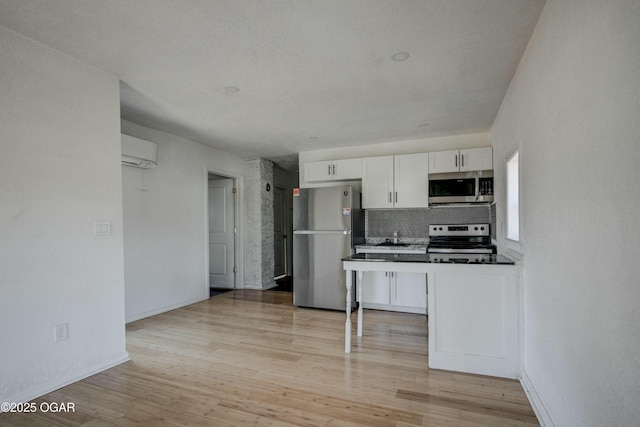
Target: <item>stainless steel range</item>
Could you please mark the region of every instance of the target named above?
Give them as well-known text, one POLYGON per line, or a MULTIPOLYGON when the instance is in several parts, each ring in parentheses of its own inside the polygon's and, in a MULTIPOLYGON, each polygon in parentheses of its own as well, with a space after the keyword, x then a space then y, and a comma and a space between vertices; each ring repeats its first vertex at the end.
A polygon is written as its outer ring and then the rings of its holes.
POLYGON ((491 243, 490 230, 490 224, 458 224, 454 225, 429 225, 429 236, 430 240, 427 250, 431 262, 452 263, 487 263, 491 261, 492 255, 496 254, 496 246, 491 243))

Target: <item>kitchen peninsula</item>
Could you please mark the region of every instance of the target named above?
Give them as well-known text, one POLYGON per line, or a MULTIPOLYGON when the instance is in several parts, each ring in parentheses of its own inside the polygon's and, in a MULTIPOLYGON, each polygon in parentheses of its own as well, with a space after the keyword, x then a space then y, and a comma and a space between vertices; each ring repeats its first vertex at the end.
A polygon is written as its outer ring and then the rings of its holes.
MULTIPOLYGON (((520 372, 520 292, 516 264, 502 255, 493 255, 482 263, 440 263, 428 254, 355 254, 342 260, 346 276, 347 298, 345 333, 345 353, 351 353, 351 296, 353 285, 353 271, 357 272, 359 285, 357 291, 360 297, 367 282, 362 280, 363 272, 392 270, 397 272, 422 273, 426 275, 428 289, 427 293, 429 333, 429 368, 441 369, 516 379, 520 372)), ((357 320, 357 335, 362 338, 364 310, 360 304, 357 320)))

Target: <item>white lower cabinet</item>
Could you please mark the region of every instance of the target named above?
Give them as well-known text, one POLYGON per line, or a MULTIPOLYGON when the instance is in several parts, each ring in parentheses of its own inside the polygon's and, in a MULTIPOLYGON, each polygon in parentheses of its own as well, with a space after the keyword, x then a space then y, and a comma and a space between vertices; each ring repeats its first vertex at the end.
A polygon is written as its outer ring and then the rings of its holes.
MULTIPOLYGON (((426 274, 422 273, 390 272, 370 271, 372 272, 363 272, 362 282, 364 282, 362 289, 362 301, 358 301, 363 305, 364 308, 424 314, 427 314, 427 287, 426 274)), ((358 282, 357 286, 361 286, 361 282, 358 282)))
MULTIPOLYGON (((367 304, 389 305, 390 299, 390 295, 389 272, 365 272, 364 271, 362 281, 368 285, 362 287, 362 302, 366 305, 362 305, 366 308, 367 304)), ((360 286, 360 282, 358 282, 358 286, 360 286)))
POLYGON ((416 273, 394 272, 392 280, 390 283, 390 302, 391 306, 416 308, 422 310, 426 310, 427 304, 427 299, 426 274, 416 273))

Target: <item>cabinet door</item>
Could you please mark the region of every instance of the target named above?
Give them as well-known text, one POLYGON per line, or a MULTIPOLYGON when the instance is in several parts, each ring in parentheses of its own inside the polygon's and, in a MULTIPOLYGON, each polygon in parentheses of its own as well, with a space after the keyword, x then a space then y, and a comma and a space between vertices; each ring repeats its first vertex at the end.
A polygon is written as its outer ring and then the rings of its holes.
POLYGON ((426 273, 410 273, 394 272, 391 282, 390 289, 390 304, 395 306, 414 307, 420 308, 426 310, 427 304, 426 273))
POLYGON ((458 172, 460 163, 459 150, 449 150, 451 151, 431 152, 429 154, 429 172, 432 173, 458 172))
POLYGON ((486 147, 482 148, 460 150, 460 171, 470 171, 489 170, 493 169, 492 160, 492 147, 486 147))
POLYGON ((394 206, 397 208, 419 208, 428 206, 428 173, 429 153, 417 153, 419 154, 399 155, 394 157, 394 206))
POLYGON ((332 170, 332 180, 341 180, 362 179, 362 161, 361 157, 356 159, 352 159, 338 160, 333 161, 332 170))
POLYGON ((366 303, 385 304, 389 304, 389 273, 385 272, 364 272, 362 280, 364 284, 362 288, 362 301, 366 306, 366 303))
POLYGON ((393 207, 392 194, 393 196, 393 167, 394 165, 393 156, 383 156, 381 157, 371 157, 362 159, 362 208, 366 209, 371 208, 388 208, 393 207))
POLYGON ((311 162, 305 163, 304 168, 304 173, 305 181, 309 182, 318 181, 324 181, 331 180, 331 171, 332 161, 319 161, 317 162, 311 162))

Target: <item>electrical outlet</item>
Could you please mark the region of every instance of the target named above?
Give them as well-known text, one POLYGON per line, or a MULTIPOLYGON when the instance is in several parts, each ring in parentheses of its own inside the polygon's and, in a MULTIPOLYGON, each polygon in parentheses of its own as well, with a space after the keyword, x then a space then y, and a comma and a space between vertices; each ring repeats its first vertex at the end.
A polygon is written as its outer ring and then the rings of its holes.
POLYGON ((59 342, 68 339, 68 325, 69 324, 65 323, 64 324, 56 325, 55 328, 55 342, 59 342))
POLYGON ((94 222, 94 235, 97 236, 106 236, 111 235, 111 222, 109 221, 101 221, 97 220, 95 221, 94 222))

